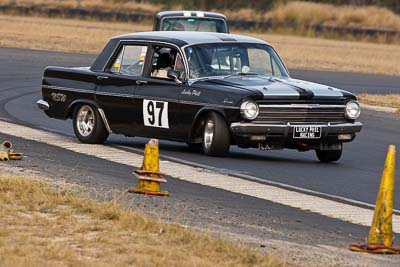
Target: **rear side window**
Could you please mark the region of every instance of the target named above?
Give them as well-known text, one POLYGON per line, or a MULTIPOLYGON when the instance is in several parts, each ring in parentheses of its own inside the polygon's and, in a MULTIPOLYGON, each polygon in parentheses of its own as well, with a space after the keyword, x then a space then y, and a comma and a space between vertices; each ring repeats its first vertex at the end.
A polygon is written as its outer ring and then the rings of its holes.
POLYGON ((121 49, 116 58, 112 64, 110 70, 113 73, 133 76, 138 76, 142 74, 145 58, 147 51, 147 46, 131 45, 124 45, 121 49))

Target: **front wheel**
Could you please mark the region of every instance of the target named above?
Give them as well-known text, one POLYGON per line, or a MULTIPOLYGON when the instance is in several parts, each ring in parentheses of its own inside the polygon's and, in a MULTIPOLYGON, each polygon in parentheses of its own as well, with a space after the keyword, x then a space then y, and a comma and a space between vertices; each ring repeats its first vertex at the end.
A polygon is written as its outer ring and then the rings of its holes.
POLYGON ((219 114, 212 112, 206 119, 203 131, 203 143, 202 141, 204 153, 211 156, 223 156, 227 154, 229 150, 230 142, 230 135, 229 130, 223 117, 219 114))
POLYGON ((342 146, 341 144, 340 149, 334 150, 315 150, 316 155, 320 162, 326 163, 331 162, 338 161, 340 158, 342 154, 342 146))
POLYGON ((74 111, 73 118, 73 124, 74 132, 79 141, 83 143, 95 144, 104 143, 107 138, 109 134, 105 127, 101 117, 98 111, 90 105, 85 104, 76 107, 74 111))

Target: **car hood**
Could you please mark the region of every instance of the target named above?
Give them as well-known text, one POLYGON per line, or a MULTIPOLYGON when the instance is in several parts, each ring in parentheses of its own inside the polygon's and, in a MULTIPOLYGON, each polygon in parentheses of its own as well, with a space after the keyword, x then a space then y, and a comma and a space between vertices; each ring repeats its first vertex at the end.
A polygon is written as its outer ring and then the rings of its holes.
POLYGON ((290 78, 262 77, 264 76, 231 76, 221 79, 211 79, 206 81, 202 81, 203 83, 216 84, 238 88, 259 92, 263 94, 265 98, 270 98, 283 97, 291 99, 305 99, 328 98, 354 97, 352 94, 346 91, 328 86, 306 81, 290 78))

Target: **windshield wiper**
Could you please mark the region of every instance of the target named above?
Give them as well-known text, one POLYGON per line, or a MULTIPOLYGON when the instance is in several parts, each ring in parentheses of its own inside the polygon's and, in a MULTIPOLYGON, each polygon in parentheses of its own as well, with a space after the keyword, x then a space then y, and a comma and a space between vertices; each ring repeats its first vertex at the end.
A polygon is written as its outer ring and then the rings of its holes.
POLYGON ((196 82, 201 81, 207 80, 218 79, 223 79, 226 77, 224 76, 206 76, 202 77, 189 79, 189 85, 190 85, 196 82))
POLYGON ((226 78, 234 76, 247 76, 256 75, 260 75, 254 72, 235 72, 237 73, 230 74, 223 77, 226 78))
POLYGON ((191 79, 193 80, 189 80, 189 85, 193 84, 195 82, 202 81, 206 80, 215 79, 221 80, 229 77, 238 76, 246 76, 255 75, 259 75, 259 74, 252 72, 245 73, 241 72, 231 74, 222 76, 223 75, 209 76, 202 77, 191 79))

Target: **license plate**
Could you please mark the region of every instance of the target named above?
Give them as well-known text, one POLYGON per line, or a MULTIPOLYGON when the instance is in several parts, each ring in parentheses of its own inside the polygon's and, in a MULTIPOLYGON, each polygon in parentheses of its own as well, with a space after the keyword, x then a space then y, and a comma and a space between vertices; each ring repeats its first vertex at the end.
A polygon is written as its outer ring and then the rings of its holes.
POLYGON ((317 139, 321 138, 321 127, 317 126, 295 126, 294 129, 293 134, 293 138, 304 139, 317 139))

